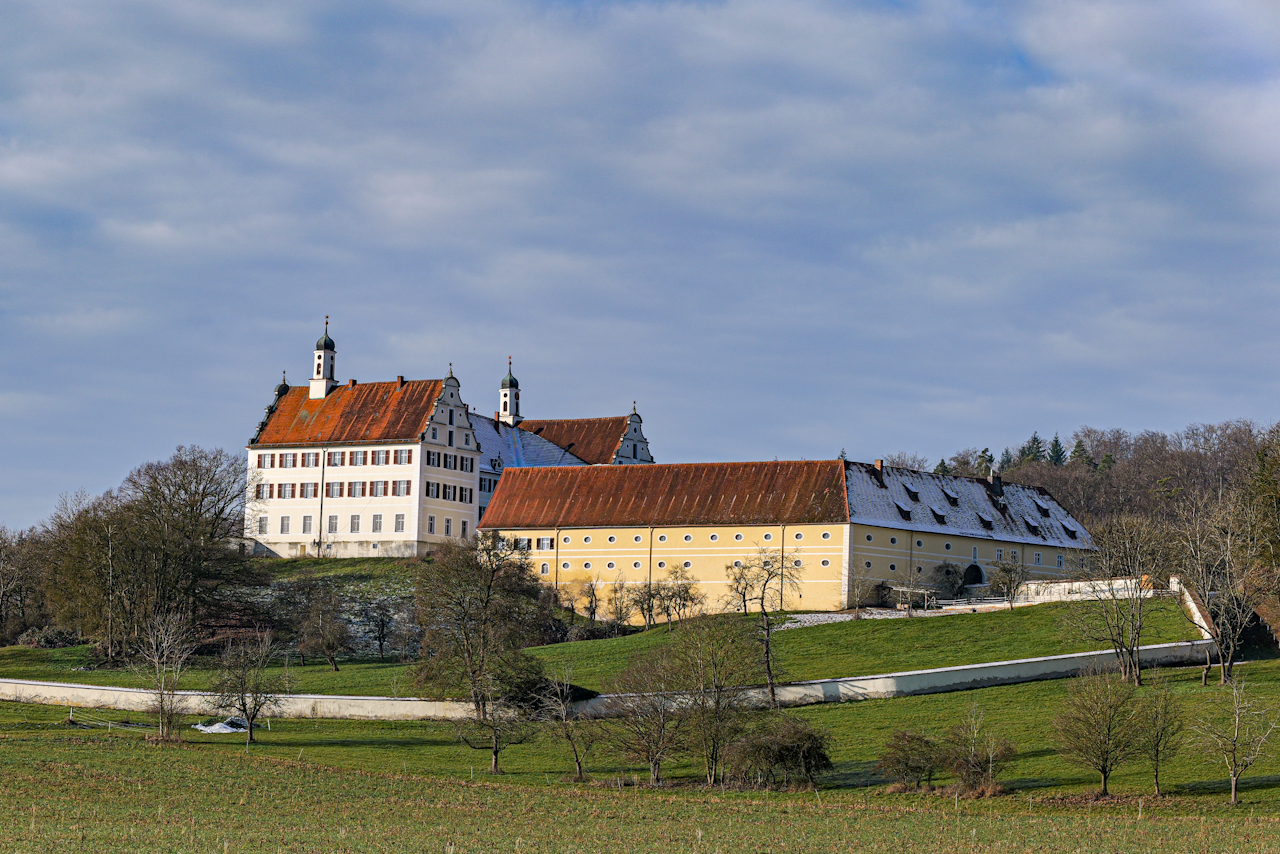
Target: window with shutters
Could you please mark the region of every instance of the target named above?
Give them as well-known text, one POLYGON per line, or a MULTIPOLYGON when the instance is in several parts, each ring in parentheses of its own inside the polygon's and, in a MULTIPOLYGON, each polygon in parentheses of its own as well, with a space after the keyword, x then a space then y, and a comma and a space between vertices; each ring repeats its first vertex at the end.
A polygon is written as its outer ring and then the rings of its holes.
POLYGON ((366 493, 366 482, 350 482, 348 485, 348 496, 354 498, 365 497, 366 493))
POLYGON ((385 497, 388 493, 388 481, 375 481, 371 483, 371 495, 374 497, 385 497))
POLYGON ((427 465, 434 467, 441 467, 441 452, 435 451, 427 451, 427 465))
POLYGON ((553 538, 549 537, 541 537, 537 539, 537 550, 549 550, 553 548, 553 538))
POLYGON ((301 498, 314 498, 318 495, 319 483, 305 483, 301 484, 301 498))
POLYGON ((381 466, 388 464, 389 451, 385 450, 377 450, 373 452, 373 464, 381 466))
POLYGON ((398 496, 408 496, 410 493, 410 481, 406 480, 398 480, 393 482, 393 495, 398 496))
POLYGON ((291 483, 287 484, 280 484, 278 488, 278 498, 289 499, 294 498, 296 493, 296 485, 291 483))
POLYGON ((279 460, 281 468, 292 468, 297 466, 298 453, 281 453, 279 460))
POLYGON ((474 472, 474 458, 464 456, 460 456, 460 470, 464 472, 474 472))
POLYGON ((302 467, 319 467, 319 452, 304 452, 302 455, 302 467))
POLYGON ((344 465, 345 459, 345 452, 340 451, 336 452, 328 452, 327 457, 327 465, 331 467, 344 465))
POLYGON ((368 451, 351 451, 349 454, 349 465, 354 466, 362 466, 367 464, 368 451))
POLYGON ((403 449, 394 451, 394 462, 398 465, 405 465, 412 464, 412 449, 403 449))
POLYGON ((339 481, 333 481, 326 483, 326 497, 331 498, 341 498, 343 494, 343 483, 339 481))

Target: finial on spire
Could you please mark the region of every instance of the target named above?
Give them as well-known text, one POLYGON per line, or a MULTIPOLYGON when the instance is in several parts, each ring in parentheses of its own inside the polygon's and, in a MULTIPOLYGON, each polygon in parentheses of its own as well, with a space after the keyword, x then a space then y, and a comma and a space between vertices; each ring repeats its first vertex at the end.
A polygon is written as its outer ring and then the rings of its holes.
POLYGON ((450 362, 449 365, 449 372, 448 376, 451 378, 454 376, 452 362, 450 362))
POLYGON ((282 383, 287 383, 287 371, 282 371, 282 383))
POLYGON ((633 404, 632 415, 637 414, 636 403, 637 402, 633 400, 633 404))

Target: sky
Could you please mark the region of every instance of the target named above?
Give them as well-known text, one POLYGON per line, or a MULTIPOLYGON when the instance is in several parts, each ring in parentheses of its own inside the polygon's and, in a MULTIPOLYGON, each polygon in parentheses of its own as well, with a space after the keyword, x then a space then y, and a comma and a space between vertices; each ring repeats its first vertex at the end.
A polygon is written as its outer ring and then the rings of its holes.
POLYGON ((594 417, 638 410, 658 462, 925 455, 932 460, 969 446, 998 448, 1082 426, 1175 430, 1194 422, 1280 420, 1280 5, 1261 2, 1034 2, 753 0, 717 2, 220 2, 216 0, 7 0, 0 35, 0 470, 0 525, 25 528, 48 516, 62 493, 105 491, 138 465, 190 444, 242 451, 282 375, 303 383, 327 314, 341 380, 459 377, 464 401, 491 414, 510 355, 528 418, 594 417))

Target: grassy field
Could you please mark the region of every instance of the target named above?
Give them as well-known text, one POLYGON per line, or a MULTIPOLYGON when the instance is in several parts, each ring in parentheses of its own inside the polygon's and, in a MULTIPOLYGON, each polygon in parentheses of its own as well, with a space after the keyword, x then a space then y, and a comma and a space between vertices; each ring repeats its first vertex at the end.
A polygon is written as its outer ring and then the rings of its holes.
MULTIPOLYGON (((914 619, 850 621, 781 632, 776 635, 779 659, 785 678, 797 680, 852 676, 1099 649, 1098 643, 1081 639, 1063 625, 1067 615, 1081 604, 1058 604, 1020 608, 1010 611, 914 619)), ((553 668, 571 663, 575 683, 600 692, 631 655, 665 644, 672 634, 664 627, 620 638, 560 644, 532 649, 553 668)), ((44 651, 12 646, 0 649, 0 677, 136 687, 139 683, 129 671, 84 669, 92 664, 87 647, 44 651)), ((362 695, 405 694, 410 691, 402 663, 372 661, 342 661, 336 674, 324 662, 300 668, 295 661, 291 669, 296 692, 362 695)), ((1172 602, 1164 601, 1154 609, 1146 642, 1154 643, 1192 638, 1194 631, 1172 602)), ((207 686, 212 674, 207 668, 193 670, 185 686, 197 691, 207 686)), ((754 619, 726 615, 720 619, 754 619)))
MULTIPOLYGON (((1242 807, 1228 808, 1222 772, 1206 755, 1190 749, 1163 773, 1172 796, 1152 799, 1148 771, 1141 765, 1126 766, 1111 780, 1116 799, 1095 802, 1086 797, 1097 784, 1090 774, 1065 764, 1052 745, 1049 722, 1063 701, 1065 682, 1045 682, 951 694, 808 708, 799 713, 832 731, 836 769, 815 793, 706 791, 690 785, 698 769, 686 760, 667 766, 675 786, 655 791, 626 785, 640 771, 603 752, 591 763, 597 785, 559 783, 568 763, 565 751, 552 739, 510 748, 503 756, 506 775, 496 780, 480 773, 487 757, 458 743, 452 727, 436 723, 278 721, 247 754, 240 737, 191 735, 178 747, 149 747, 138 734, 68 729, 55 708, 0 703, 0 849, 19 852, 91 850, 167 851, 664 851, 910 851, 1235 852, 1280 850, 1280 761, 1268 760, 1244 780, 1242 807), (942 731, 977 702, 991 727, 1013 739, 1020 753, 1002 780, 1010 794, 974 802, 927 794, 889 794, 872 768, 884 736, 902 725, 942 731)), ((1280 708, 1280 661, 1243 665, 1251 690, 1273 708, 1280 708)), ((1194 714, 1216 690, 1201 688, 1195 669, 1167 674, 1194 714)))

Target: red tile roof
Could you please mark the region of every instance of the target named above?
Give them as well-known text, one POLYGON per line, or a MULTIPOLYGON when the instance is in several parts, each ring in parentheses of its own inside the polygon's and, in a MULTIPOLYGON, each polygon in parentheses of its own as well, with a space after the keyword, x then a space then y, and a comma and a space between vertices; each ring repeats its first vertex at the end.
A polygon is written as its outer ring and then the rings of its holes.
POLYGON ((505 469, 483 519, 482 528, 507 530, 527 528, 737 524, 847 524, 850 516, 842 461, 825 461, 669 464, 574 467, 523 468, 505 469))
POLYGON ((310 400, 308 386, 294 386, 277 401, 253 447, 263 446, 344 443, 407 442, 416 441, 426 426, 443 387, 444 380, 416 380, 401 384, 395 381, 341 386, 334 388, 324 399, 310 400))
POLYGON ((584 419, 526 420, 519 423, 520 428, 536 434, 569 451, 579 458, 592 465, 611 464, 628 429, 628 416, 613 417, 584 419))

